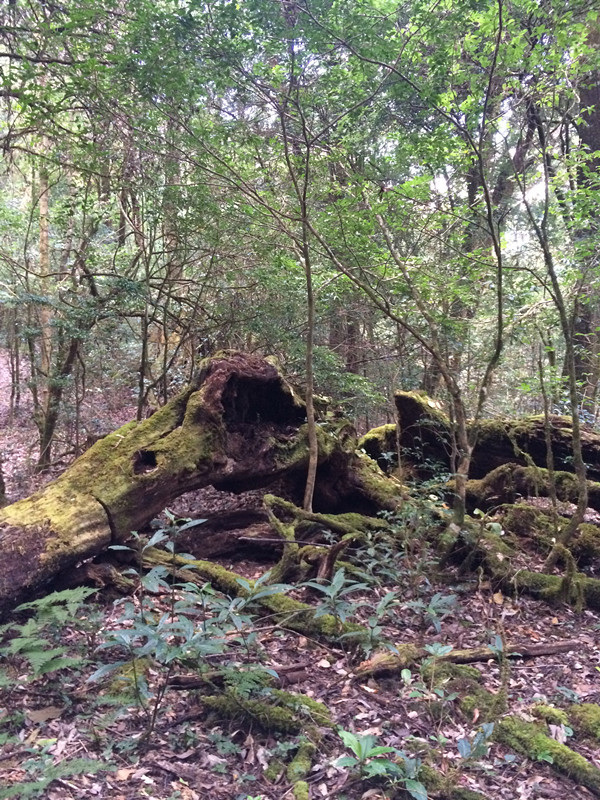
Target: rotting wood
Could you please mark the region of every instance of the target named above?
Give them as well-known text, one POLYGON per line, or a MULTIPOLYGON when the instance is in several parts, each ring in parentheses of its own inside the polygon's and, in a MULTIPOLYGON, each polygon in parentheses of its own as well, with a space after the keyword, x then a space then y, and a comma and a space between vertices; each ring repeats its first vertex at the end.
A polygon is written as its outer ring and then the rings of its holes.
MULTIPOLYGON (((422 648, 401 645, 398 649, 398 653, 378 653, 370 659, 361 663, 354 672, 355 676, 361 679, 365 677, 398 672, 425 658, 429 658, 430 654, 422 648)), ((581 646, 579 640, 565 640, 561 641, 535 644, 514 644, 508 645, 503 653, 504 657, 529 659, 547 655, 569 652, 581 646)), ((492 660, 496 657, 489 647, 482 647, 464 650, 454 650, 442 656, 436 657, 437 661, 459 664, 467 664, 492 660)))
MULTIPOLYGON (((302 682, 308 678, 308 670, 312 665, 308 663, 294 663, 285 665, 270 665, 269 669, 277 673, 277 677, 270 675, 270 684, 279 688, 302 682)), ((186 675, 173 675, 169 680, 169 687, 190 690, 188 689, 205 688, 208 684, 221 685, 223 681, 222 673, 216 668, 200 676, 196 674, 186 675)))
MULTIPOLYGON (((92 446, 64 474, 37 493, 0 511, 0 612, 5 612, 62 572, 116 544, 126 542, 131 530, 140 530, 179 495, 210 484, 219 490, 241 492, 286 479, 290 490, 303 487, 308 461, 304 405, 273 364, 256 356, 227 352, 205 360, 193 384, 145 421, 129 423, 92 446)), ((356 440, 350 425, 319 426, 319 482, 314 501, 316 507, 333 496, 338 507, 374 513, 381 508, 393 508, 399 501, 398 487, 386 479, 371 460, 356 454, 356 440)))
MULTIPOLYGON (((400 444, 406 461, 414 465, 419 472, 430 474, 436 463, 439 469, 449 471, 451 467, 451 424, 439 403, 418 392, 396 392, 395 401, 400 429, 400 444)), ((486 419, 479 422, 479 431, 470 466, 470 478, 481 478, 509 461, 524 466, 534 465, 546 468, 546 434, 543 415, 513 419, 486 419)), ((555 468, 573 474, 572 457, 572 422, 567 416, 550 415, 552 449, 555 468)), ((386 425, 368 432, 358 443, 369 455, 384 468, 397 449, 395 425, 386 425)), ((583 455, 588 468, 588 480, 600 482, 600 434, 585 425, 581 430, 583 455)))

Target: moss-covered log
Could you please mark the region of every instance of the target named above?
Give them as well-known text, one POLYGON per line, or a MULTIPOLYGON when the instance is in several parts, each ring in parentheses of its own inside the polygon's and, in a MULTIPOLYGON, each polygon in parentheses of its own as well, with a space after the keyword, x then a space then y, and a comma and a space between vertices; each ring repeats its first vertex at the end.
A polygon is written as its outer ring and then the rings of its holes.
POLYGON ((394 424, 385 425, 370 431, 360 439, 359 445, 383 470, 397 463, 398 440, 401 448, 401 458, 414 465, 423 473, 427 474, 439 469, 448 470, 450 465, 451 441, 451 430, 449 421, 438 402, 419 392, 396 392, 395 397, 399 429, 399 439, 394 424))
MULTIPOLYGON (((395 399, 400 429, 400 446, 406 459, 416 465, 420 472, 431 472, 436 464, 445 469, 451 469, 451 423, 437 402, 418 392, 396 392, 395 399)), ((481 478, 507 462, 514 462, 523 466, 534 465, 546 467, 546 448, 543 416, 533 416, 519 419, 489 419, 480 422, 477 442, 473 452, 470 474, 471 478, 481 478)), ((572 430, 570 417, 554 415, 551 419, 554 462, 556 469, 572 473, 572 430)), ((380 466, 385 466, 397 449, 395 425, 386 425, 369 432, 360 440, 360 444, 371 458, 377 460, 380 466)), ((588 478, 593 481, 600 481, 600 434, 585 426, 582 431, 583 457, 588 467, 588 478)))
POLYGON ((552 764, 553 769, 575 781, 578 785, 586 787, 594 796, 600 797, 600 769, 582 755, 552 737, 546 721, 552 724, 564 724, 561 712, 548 706, 533 706, 532 714, 542 720, 533 722, 514 715, 498 717, 497 700, 499 696, 487 691, 476 677, 464 673, 451 679, 447 687, 460 695, 460 708, 470 718, 476 710, 482 721, 494 723, 492 738, 511 750, 522 754, 534 761, 545 760, 552 764))
POLYGON ((549 735, 546 727, 541 724, 526 721, 514 716, 509 716, 499 721, 494 727, 494 738, 509 748, 525 755, 532 760, 550 759, 554 769, 570 778, 580 785, 585 787, 596 797, 600 797, 600 770, 583 756, 577 753, 568 746, 557 741, 549 735))
MULTIPOLYGON (((397 652, 382 652, 376 654, 368 660, 361 663, 355 670, 356 677, 362 679, 368 676, 395 673, 431 656, 428 652, 413 645, 405 645, 397 646, 397 652)), ((506 645, 504 656, 510 658, 530 659, 544 655, 568 652, 578 648, 581 644, 576 640, 566 640, 561 642, 554 642, 538 644, 514 644, 506 645)), ((488 646, 463 650, 457 649, 436 658, 436 662, 462 665, 487 661, 494 656, 488 646)))
POLYGON ((481 568, 490 578, 494 590, 501 590, 508 595, 525 593, 544 600, 551 604, 566 602, 577 608, 586 607, 593 609, 600 609, 600 580, 589 577, 575 570, 573 556, 569 557, 564 575, 554 575, 531 571, 520 568, 515 569, 513 562, 516 553, 506 539, 493 532, 474 526, 470 529, 465 528, 447 546, 444 561, 460 564, 463 571, 471 571, 481 568))
POLYGON ((270 732, 279 732, 295 734, 318 727, 330 728, 332 724, 329 710, 324 704, 305 695, 292 693, 272 688, 264 700, 244 699, 232 691, 221 694, 200 696, 200 702, 215 713, 219 719, 233 719, 250 725, 255 724, 270 732))
MULTIPOLYGON (((241 492, 285 478, 292 494, 295 486, 301 489, 306 473, 308 457, 304 404, 272 364, 258 357, 228 351, 204 361, 194 383, 146 421, 130 423, 96 443, 60 477, 39 492, 0 511, 0 611, 5 610, 40 585, 82 560, 95 555, 111 544, 124 541, 132 530, 139 530, 180 494, 209 485, 225 491, 241 492)), ((349 424, 334 427, 319 426, 319 469, 315 508, 335 497, 335 507, 374 513, 381 506, 393 507, 396 489, 368 458, 356 456, 356 439, 349 424)))
MULTIPOLYGON (((536 497, 548 497, 550 493, 548 472, 545 468, 536 466, 523 466, 511 461, 498 467, 480 479, 469 480, 467 484, 467 501, 470 506, 484 509, 501 504, 514 503, 521 498, 536 497)), ((556 470, 554 477, 557 499, 562 502, 576 503, 578 494, 577 479, 573 473, 562 470, 556 470)), ((588 480, 589 507, 600 511, 600 483, 588 480)))

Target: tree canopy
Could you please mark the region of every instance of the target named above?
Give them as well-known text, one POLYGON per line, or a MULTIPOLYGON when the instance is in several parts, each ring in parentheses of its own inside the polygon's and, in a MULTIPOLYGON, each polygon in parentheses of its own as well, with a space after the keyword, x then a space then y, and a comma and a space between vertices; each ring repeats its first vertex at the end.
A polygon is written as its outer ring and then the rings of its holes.
POLYGON ((167 2, 87 2, 57 6, 32 1, 11 3, 3 10, 1 74, 4 201, 0 212, 3 335, 29 355, 42 468, 50 463, 53 433, 62 403, 72 396, 77 364, 102 361, 102 353, 117 348, 127 381, 134 371, 139 417, 149 403, 164 402, 191 376, 194 358, 229 346, 278 356, 309 389, 340 398, 365 427, 393 414, 387 402, 394 387, 421 388, 448 400, 457 427, 457 472, 468 471, 469 443, 464 420, 514 409, 541 411, 543 380, 555 411, 575 404, 594 416, 599 369, 596 324, 598 180, 598 19, 593 3, 451 0, 444 2, 167 2))

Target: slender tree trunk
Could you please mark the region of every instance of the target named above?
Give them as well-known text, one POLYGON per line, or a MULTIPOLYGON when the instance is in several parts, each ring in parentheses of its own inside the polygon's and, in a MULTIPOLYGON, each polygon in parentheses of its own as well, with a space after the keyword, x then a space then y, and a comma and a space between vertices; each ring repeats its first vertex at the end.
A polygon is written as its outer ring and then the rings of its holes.
POLYGON ((453 509, 455 523, 460 526, 464 523, 466 512, 466 490, 470 467, 473 447, 470 440, 467 411, 461 394, 456 393, 452 398, 452 403, 455 429, 456 451, 455 494, 453 509))
POLYGON ((40 435, 39 452, 36 470, 43 471, 51 462, 52 437, 55 425, 52 420, 54 412, 51 406, 52 401, 50 389, 53 330, 51 326, 52 316, 48 300, 50 292, 50 256, 49 233, 49 175, 46 168, 42 167, 39 172, 39 272, 42 301, 38 309, 39 331, 39 366, 37 370, 37 394, 38 402, 35 411, 35 420, 40 435))
POLYGON ((48 383, 46 406, 40 429, 40 453, 36 467, 38 472, 42 472, 50 468, 52 462, 51 455, 54 438, 59 417, 60 407, 67 379, 70 377, 78 352, 80 343, 79 339, 71 339, 65 354, 61 354, 63 347, 59 349, 58 357, 60 361, 48 383))
POLYGON ((303 235, 304 239, 303 248, 304 264, 306 279, 307 303, 307 328, 306 351, 306 393, 305 398, 307 419, 309 450, 309 460, 306 484, 303 503, 304 510, 311 512, 315 486, 318 462, 318 447, 314 403, 314 371, 313 366, 314 348, 315 312, 315 303, 310 253, 308 242, 308 229, 303 225, 303 235))

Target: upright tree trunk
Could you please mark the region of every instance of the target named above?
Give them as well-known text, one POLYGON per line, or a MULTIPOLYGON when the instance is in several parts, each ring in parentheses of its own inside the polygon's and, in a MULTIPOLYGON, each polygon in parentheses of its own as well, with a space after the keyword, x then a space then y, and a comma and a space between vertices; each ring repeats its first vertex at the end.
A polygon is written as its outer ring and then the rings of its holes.
POLYGON ((39 365, 36 376, 31 378, 37 382, 37 396, 38 402, 34 414, 40 437, 38 461, 36 467, 38 471, 44 471, 51 463, 52 459, 51 455, 53 428, 50 418, 53 413, 50 387, 53 331, 51 326, 52 318, 49 296, 51 292, 50 277, 49 209, 49 174, 46 168, 42 167, 39 172, 39 270, 41 302, 38 310, 39 328, 39 365), (52 435, 48 434, 52 429, 52 435))
POLYGON ((305 398, 307 418, 309 449, 309 460, 303 504, 304 510, 310 512, 312 508, 318 462, 318 445, 314 401, 314 371, 313 367, 314 351, 315 305, 312 271, 308 241, 308 229, 303 224, 304 234, 304 245, 303 250, 307 297, 307 326, 306 349, 306 389, 305 398))
MULTIPOLYGON (((594 67, 583 77, 579 90, 581 121, 577 128, 578 135, 589 156, 579 169, 577 180, 588 208, 587 222, 584 228, 574 232, 577 244, 581 250, 582 276, 580 291, 574 310, 572 327, 574 368, 579 388, 578 393, 582 408, 589 413, 595 413, 600 375, 600 337, 598 331, 600 323, 600 288, 595 263, 597 258, 600 211, 597 196, 597 182, 600 175, 600 70, 594 67)), ((588 28, 587 43, 596 50, 600 50, 600 23, 596 22, 588 28)), ((570 367, 565 362, 565 376, 570 367)))

